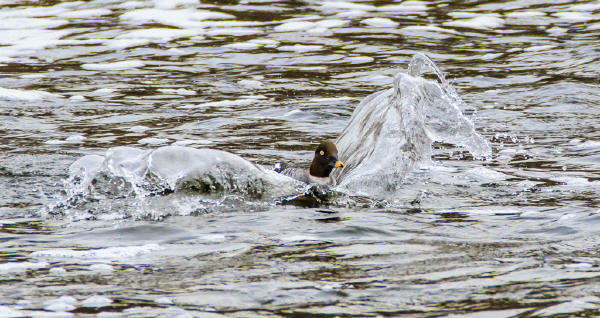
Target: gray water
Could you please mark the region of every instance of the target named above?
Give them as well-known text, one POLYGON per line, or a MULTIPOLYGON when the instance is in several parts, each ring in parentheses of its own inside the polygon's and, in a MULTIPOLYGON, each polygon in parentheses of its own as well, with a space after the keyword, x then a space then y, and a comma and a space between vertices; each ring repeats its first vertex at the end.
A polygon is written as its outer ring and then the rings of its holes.
MULTIPOLYGON (((408 317, 501 317, 594 316, 600 313, 599 199, 600 182, 599 87, 600 2, 583 1, 438 1, 306 2, 248 1, 94 1, 84 2, 32 2, 0 1, 0 186, 0 316, 265 317, 403 316, 408 317), (89 182, 96 188, 80 188, 72 164, 83 158, 103 158, 116 149, 152 153, 171 145, 224 150, 268 169, 280 161, 307 166, 318 142, 326 137, 347 145, 344 130, 360 102, 375 91, 389 92, 415 55, 425 54, 434 62, 457 95, 449 99, 462 118, 471 136, 490 145, 491 154, 482 156, 462 134, 439 133, 431 118, 445 118, 442 109, 424 108, 425 117, 402 117, 415 125, 404 126, 422 148, 414 147, 415 164, 384 166, 386 154, 405 154, 386 142, 373 158, 377 173, 354 169, 361 182, 334 190, 333 199, 295 200, 285 196, 253 197, 222 192, 205 195, 194 192, 139 188, 112 175, 89 182)), ((435 72, 427 72, 420 81, 440 82, 435 72)), ((353 153, 339 155, 350 160, 353 153)))

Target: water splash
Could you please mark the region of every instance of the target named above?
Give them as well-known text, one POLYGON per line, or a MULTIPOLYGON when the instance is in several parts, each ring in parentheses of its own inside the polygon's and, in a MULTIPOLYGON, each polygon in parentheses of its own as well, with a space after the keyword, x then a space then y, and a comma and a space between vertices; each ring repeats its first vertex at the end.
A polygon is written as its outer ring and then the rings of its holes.
POLYGON ((450 143, 463 147, 478 159, 491 156, 491 148, 488 142, 476 132, 473 123, 460 112, 465 104, 446 80, 441 72, 429 58, 422 54, 416 54, 410 62, 406 73, 400 73, 395 77, 393 88, 371 94, 358 105, 349 122, 336 142, 341 159, 347 164, 342 170, 336 171, 334 176, 339 180, 339 189, 378 198, 389 198, 402 189, 403 181, 410 172, 414 171, 418 164, 431 162, 432 144, 435 141, 450 143), (426 79, 421 76, 429 71, 436 77, 436 81, 426 79))
POLYGON ((151 150, 123 147, 109 148, 103 156, 95 155, 84 156, 70 166, 70 176, 65 183, 65 196, 47 209, 46 213, 70 215, 74 217, 122 218, 126 217, 159 219, 170 214, 184 215, 233 209, 255 210, 279 203, 307 206, 332 205, 357 205, 364 201, 372 205, 391 198, 397 200, 397 195, 407 184, 407 176, 422 164, 431 162, 433 141, 451 143, 463 147, 477 158, 489 157, 492 152, 487 141, 475 131, 473 123, 460 112, 466 106, 432 61, 424 55, 419 54, 412 58, 406 73, 399 73, 394 80, 394 87, 368 96, 356 108, 348 124, 337 141, 338 152, 346 165, 343 169, 334 171, 340 193, 309 186, 252 163, 234 154, 218 150, 171 146, 151 150), (431 72, 437 80, 429 80, 422 77, 425 72, 431 72))
POLYGON ((158 219, 172 214, 182 215, 231 209, 242 209, 251 210, 263 208, 288 196, 306 192, 306 185, 250 162, 232 153, 211 149, 198 149, 176 146, 167 146, 152 150, 144 150, 128 147, 117 147, 108 149, 104 155, 90 155, 80 158, 71 165, 69 171, 70 175, 65 182, 65 196, 46 208, 45 214, 59 214, 68 215, 74 218, 145 218, 158 219))

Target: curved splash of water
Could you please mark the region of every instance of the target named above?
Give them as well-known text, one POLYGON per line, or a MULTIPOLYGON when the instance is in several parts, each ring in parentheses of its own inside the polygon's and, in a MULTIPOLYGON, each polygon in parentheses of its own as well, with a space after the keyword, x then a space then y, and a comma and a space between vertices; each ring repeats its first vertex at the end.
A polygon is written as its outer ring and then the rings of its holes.
MULTIPOLYGON (((236 155, 218 150, 169 146, 150 151, 127 147, 109 148, 104 155, 84 156, 70 166, 70 177, 66 180, 65 197, 46 208, 46 212, 66 214, 76 218, 97 217, 121 218, 128 217, 157 219, 170 214, 186 215, 195 212, 252 209, 304 196, 311 187, 251 163, 236 155)), ((440 141, 462 146, 476 157, 486 157, 492 153, 488 142, 475 131, 473 123, 459 110, 465 105, 432 61, 420 53, 411 60, 407 73, 399 73, 394 80, 394 87, 368 96, 357 107, 337 141, 338 152, 346 167, 333 173, 339 182, 336 189, 351 195, 362 195, 372 199, 392 199, 403 189, 405 177, 420 164, 430 162, 433 141, 440 141), (421 75, 428 71, 437 76, 437 81, 425 79, 421 75)), ((317 194, 319 201, 323 196, 327 203, 336 204, 336 198, 331 202, 327 195, 317 194)), ((314 197, 314 188, 308 198, 314 197)), ((307 202, 294 202, 301 205, 307 202)))
POLYGON ((250 210, 271 204, 288 196, 306 192, 306 185, 270 170, 254 164, 232 153, 211 149, 199 149, 176 146, 167 146, 152 150, 145 150, 129 147, 117 147, 108 149, 104 155, 89 155, 80 158, 71 165, 69 171, 70 176, 65 182, 65 197, 47 208, 45 212, 53 214, 66 214, 75 218, 87 218, 91 217, 116 219, 133 217, 158 219, 171 214, 183 215, 208 211, 223 211, 229 208, 250 210))
POLYGON ((368 96, 358 105, 336 143, 342 160, 346 165, 342 170, 336 171, 334 176, 338 179, 338 189, 377 198, 389 198, 402 189, 402 183, 407 174, 414 170, 418 164, 431 161, 432 143, 436 141, 451 143, 463 147, 477 158, 483 158, 492 155, 489 143, 475 131, 474 124, 460 111, 464 103, 446 80, 441 72, 429 58, 422 54, 417 54, 412 58, 406 73, 399 73, 394 80, 394 87, 368 96), (437 81, 427 80, 420 76, 428 71, 437 77, 437 81))

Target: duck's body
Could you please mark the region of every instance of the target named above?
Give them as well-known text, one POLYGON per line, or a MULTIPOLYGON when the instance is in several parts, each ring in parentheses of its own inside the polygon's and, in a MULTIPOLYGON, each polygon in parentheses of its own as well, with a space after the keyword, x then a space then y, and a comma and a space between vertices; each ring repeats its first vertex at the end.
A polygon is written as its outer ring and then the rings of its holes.
POLYGON ((336 186, 336 181, 329 175, 334 168, 339 167, 343 167, 343 163, 337 159, 337 149, 334 143, 328 140, 321 143, 317 148, 313 159, 309 168, 305 169, 297 168, 291 168, 281 167, 278 172, 282 174, 308 184, 317 184, 331 186, 336 186))
POLYGON ((317 184, 331 186, 335 186, 335 180, 331 176, 325 177, 318 177, 310 175, 309 169, 293 168, 287 168, 280 172, 280 173, 287 176, 302 182, 310 184, 317 184))

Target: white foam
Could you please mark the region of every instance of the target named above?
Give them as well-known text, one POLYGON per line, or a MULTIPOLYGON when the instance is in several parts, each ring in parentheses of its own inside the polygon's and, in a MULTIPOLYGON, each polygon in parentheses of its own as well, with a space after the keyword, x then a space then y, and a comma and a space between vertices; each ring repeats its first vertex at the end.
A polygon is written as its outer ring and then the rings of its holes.
POLYGON ((68 137, 64 140, 54 139, 52 139, 45 141, 46 144, 53 145, 67 144, 80 143, 82 142, 87 138, 83 136, 78 134, 76 134, 68 137))
POLYGON ((141 8, 147 6, 147 2, 143 1, 128 1, 126 2, 121 3, 117 5, 116 4, 116 8, 127 9, 134 9, 141 8))
POLYGON ((143 39, 161 42, 167 42, 176 39, 184 37, 189 37, 197 35, 203 32, 200 30, 189 30, 162 28, 150 28, 148 29, 141 29, 129 31, 122 34, 116 37, 116 39, 143 39))
POLYGON ((596 150, 600 149, 600 141, 596 141, 588 140, 589 141, 581 142, 576 143, 575 149, 585 150, 596 150))
POLYGON ((5 273, 25 271, 31 269, 35 269, 44 268, 50 265, 46 262, 7 262, 9 263, 4 263, 0 264, 0 273, 5 273))
POLYGON ((470 12, 466 12, 456 11, 454 12, 449 12, 448 15, 456 19, 473 18, 478 16, 481 14, 470 12))
POLYGON ((339 17, 350 18, 354 18, 364 16, 368 14, 368 12, 360 10, 351 10, 349 11, 345 11, 337 13, 335 16, 339 17))
POLYGON ((51 7, 45 6, 40 6, 36 7, 32 6, 28 6, 28 7, 24 9, 18 8, 2 10, 0 12, 0 18, 11 17, 41 17, 56 16, 68 10, 68 8, 61 8, 58 6, 51 7))
POLYGON ((223 13, 204 10, 190 9, 166 10, 151 8, 144 8, 131 11, 125 13, 120 16, 120 19, 141 24, 151 22, 157 22, 162 24, 184 28, 201 28, 206 27, 205 20, 228 19, 235 19, 235 16, 223 13))
POLYGON ((8 89, 0 87, 0 100, 13 100, 32 101, 56 98, 60 97, 59 95, 46 92, 42 91, 32 90, 28 90, 8 89))
POLYGON ((471 177, 483 182, 490 181, 501 181, 506 179, 507 177, 508 176, 500 172, 495 171, 485 167, 476 167, 478 168, 474 168, 467 171, 467 174, 471 177))
POLYGON ((206 140, 195 139, 191 140, 180 140, 173 143, 171 144, 174 146, 185 146, 194 144, 203 145, 209 145, 213 143, 211 140, 206 140))
POLYGON ((245 87, 251 89, 258 89, 262 87, 263 86, 262 82, 255 80, 250 80, 244 79, 239 81, 238 80, 237 84, 245 87))
POLYGON ((254 35, 263 33, 263 31, 257 29, 243 28, 216 28, 210 30, 206 32, 207 35, 212 36, 220 36, 224 35, 237 36, 243 36, 254 35))
POLYGON ((374 58, 366 56, 352 56, 354 57, 349 57, 344 60, 351 64, 361 64, 370 63, 374 61, 374 58))
POLYGON ((293 242, 312 241, 319 241, 320 239, 314 236, 306 235, 296 235, 292 236, 282 237, 281 240, 287 242, 293 242))
POLYGON ((0 317, 6 318, 13 317, 25 317, 28 315, 23 312, 19 310, 14 309, 4 305, 0 305, 0 317))
POLYGON ((117 49, 121 49, 133 47, 146 45, 153 42, 149 39, 107 39, 109 40, 104 40, 104 45, 109 48, 117 49))
POLYGON ((69 100, 76 101, 83 101, 87 99, 84 96, 80 95, 74 95, 70 97, 69 96, 69 100))
POLYGON ((317 25, 313 22, 305 21, 295 21, 293 22, 288 22, 277 26, 273 29, 277 32, 303 31, 309 29, 317 25))
POLYGON ((519 11, 515 12, 510 12, 505 14, 506 17, 513 18, 527 18, 544 16, 547 15, 543 12, 539 11, 519 11))
POLYGON ((22 29, 18 29, 2 30, 2 37, 0 37, 0 45, 4 45, 2 48, 2 54, 9 57, 14 56, 20 56, 24 54, 32 54, 38 50, 56 46, 62 42, 61 38, 73 33, 75 29, 49 30, 35 29, 35 31, 28 29, 22 29))
POLYGON ((333 19, 327 19, 325 20, 317 21, 314 26, 325 28, 336 28, 346 26, 350 22, 349 20, 333 19))
POLYGON ((600 23, 596 23, 594 24, 588 25, 587 30, 600 30, 600 23))
POLYGON ((86 138, 85 136, 79 134, 75 134, 66 138, 65 141, 69 143, 78 143, 82 142, 87 139, 86 138))
POLYGON ((194 6, 198 5, 198 1, 196 0, 153 0, 154 4, 156 8, 165 9, 171 9, 175 8, 179 6, 194 6))
POLYGON ((248 105, 252 104, 256 102, 256 99, 250 98, 246 98, 248 99, 225 100, 198 104, 197 107, 216 107, 235 106, 241 106, 248 105))
POLYGON ((208 28, 217 28, 240 27, 247 27, 252 26, 252 27, 265 25, 265 23, 263 22, 251 21, 245 21, 227 20, 224 20, 220 21, 205 21, 200 23, 203 27, 208 28))
POLYGON ((0 30, 21 29, 44 29, 60 27, 69 23, 68 20, 61 19, 39 18, 5 18, 0 25, 0 30))
POLYGON ((109 95, 115 92, 115 89, 107 88, 101 88, 103 89, 98 89, 91 92, 91 94, 96 96, 101 95, 109 95))
POLYGON ((94 264, 89 267, 89 269, 90 271, 95 272, 108 273, 114 271, 114 270, 113 266, 106 264, 94 264))
POLYGON ((354 100, 354 98, 352 97, 346 96, 342 96, 340 97, 336 97, 330 98, 332 97, 322 98, 311 98, 310 101, 315 102, 320 102, 318 103, 327 102, 337 102, 341 101, 354 100))
POLYGON ((140 60, 129 60, 127 61, 121 61, 110 63, 89 63, 80 65, 82 68, 88 70, 124 70, 136 68, 144 66, 146 64, 140 60))
POLYGON ((53 145, 65 144, 66 143, 62 140, 55 139, 51 139, 44 142, 46 143, 44 144, 53 145))
POLYGON ((195 140, 179 140, 174 142, 170 145, 177 146, 187 146, 192 145, 197 143, 197 141, 195 140))
POLYGON ((555 47, 554 45, 541 45, 539 46, 534 46, 528 47, 523 49, 523 51, 530 52, 534 52, 547 50, 551 49, 555 47))
POLYGON ((501 18, 494 14, 487 14, 474 17, 475 18, 456 20, 452 21, 443 23, 443 25, 448 26, 467 28, 476 29, 492 29, 500 27, 504 25, 504 19, 501 18))
POLYGON ((239 42, 237 43, 233 43, 224 45, 224 47, 233 49, 242 50, 253 50, 258 48, 262 46, 261 44, 249 42, 239 42))
MULTIPOLYGON (((119 260, 123 258, 127 258, 149 253, 155 251, 165 249, 157 244, 147 244, 145 245, 135 246, 113 247, 90 250, 53 249, 49 249, 40 251, 32 252, 29 256, 39 258, 68 258, 88 260, 92 259, 102 259, 119 260)), ((40 263, 32 263, 34 264, 38 264, 47 266, 47 263, 44 262, 40 263)))
POLYGON ((128 131, 139 133, 145 132, 146 131, 150 129, 149 127, 137 125, 129 128, 128 131))
POLYGON ((165 305, 169 305, 173 304, 173 302, 170 298, 166 297, 159 297, 154 300, 155 303, 165 305))
POLYGON ((564 183, 568 186, 588 187, 593 186, 595 187, 600 186, 600 181, 590 181, 586 178, 581 177, 562 176, 556 177, 552 178, 552 180, 559 182, 564 183))
POLYGON ((395 27, 399 24, 393 21, 388 18, 367 18, 369 19, 362 20, 361 23, 374 27, 395 27))
POLYGON ((249 41, 248 42, 262 45, 266 47, 276 47, 281 43, 275 40, 267 39, 254 39, 249 41))
POLYGON ((74 297, 70 296, 62 296, 59 298, 50 300, 45 303, 45 305, 44 309, 49 311, 58 312, 68 312, 73 310, 77 307, 73 306, 77 303, 77 301, 74 297))
POLYGON ((594 16, 586 12, 559 12, 557 13, 553 13, 552 15, 560 19, 567 20, 575 22, 581 22, 590 20, 594 19, 594 16))
POLYGON ((187 96, 196 95, 196 92, 192 90, 189 90, 181 88, 179 89, 158 89, 158 91, 164 94, 168 94, 179 95, 187 96))
MULTIPOLYGON (((551 35, 557 36, 566 34, 568 31, 567 29, 558 27, 553 27, 551 28, 546 30, 547 33, 551 35)), ((588 29, 589 31, 589 26, 588 29)))
POLYGON ((322 9, 335 9, 350 10, 375 11, 377 7, 369 5, 343 1, 325 1, 321 6, 322 9))
POLYGON ((459 33, 455 30, 443 28, 433 25, 419 25, 417 26, 409 26, 402 28, 402 30, 407 31, 422 31, 440 33, 446 33, 457 34, 459 33))
POLYGON ((572 264, 567 264, 566 263, 565 268, 580 269, 585 269, 593 267, 593 264, 587 263, 570 263, 572 264))
POLYGON ((57 276, 61 276, 65 274, 66 274, 66 270, 62 267, 53 267, 49 269, 49 275, 57 276))
POLYGON ((277 50, 282 51, 287 51, 300 52, 300 53, 304 52, 319 51, 323 49, 323 46, 317 45, 307 45, 295 44, 297 45, 289 46, 281 46, 277 48, 277 50))
POLYGON ((102 296, 96 295, 88 298, 82 301, 81 304, 83 307, 94 308, 104 307, 110 305, 113 301, 109 298, 102 296))
POLYGON ((375 8, 379 11, 388 12, 418 12, 427 11, 428 9, 427 5, 423 2, 417 1, 406 1, 402 3, 397 5, 387 5, 375 8))
POLYGON ((315 27, 305 31, 311 34, 321 35, 324 36, 328 36, 334 34, 328 28, 320 27, 315 27))
POLYGON ((503 55, 503 53, 488 53, 479 57, 480 59, 485 60, 492 60, 497 58, 503 55))
POLYGON ((199 238, 206 241, 213 242, 222 242, 226 240, 226 236, 222 234, 205 234, 207 235, 203 235, 200 237, 199 238))
POLYGON ((594 296, 590 296, 582 298, 570 300, 554 305, 540 309, 532 313, 534 317, 545 317, 561 315, 565 315, 573 313, 573 317, 574 316, 587 310, 596 310, 599 308, 597 304, 600 299, 594 296))
POLYGON ((88 9, 84 10, 77 10, 69 11, 61 13, 57 16, 67 18, 86 18, 104 16, 112 14, 112 11, 108 9, 88 9))
POLYGON ((600 9, 600 3, 598 2, 594 3, 586 3, 573 5, 568 8, 569 11, 594 11, 600 9))
POLYGON ((293 115, 302 113, 302 110, 297 109, 293 109, 295 110, 292 110, 284 114, 283 117, 288 117, 293 116, 293 115))
POLYGON ((138 144, 153 145, 159 145, 168 143, 170 141, 169 139, 161 138, 147 137, 149 138, 145 138, 138 140, 138 144))
POLYGON ((184 50, 177 48, 171 48, 165 51, 165 52, 170 55, 182 55, 191 54, 191 52, 186 50, 184 50))

